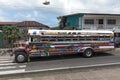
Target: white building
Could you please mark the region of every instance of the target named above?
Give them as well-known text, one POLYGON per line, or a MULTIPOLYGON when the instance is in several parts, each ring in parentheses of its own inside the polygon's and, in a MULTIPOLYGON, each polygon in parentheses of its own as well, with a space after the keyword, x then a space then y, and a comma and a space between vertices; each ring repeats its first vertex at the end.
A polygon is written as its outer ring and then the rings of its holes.
POLYGON ((60 22, 62 27, 67 27, 65 26, 74 27, 78 29, 83 29, 87 30, 85 29, 89 30, 92 29, 90 30, 105 29, 110 30, 114 30, 118 29, 116 30, 120 29, 120 14, 108 14, 94 13, 76 13, 78 14, 74 14, 63 16, 62 15, 61 20, 60 22))

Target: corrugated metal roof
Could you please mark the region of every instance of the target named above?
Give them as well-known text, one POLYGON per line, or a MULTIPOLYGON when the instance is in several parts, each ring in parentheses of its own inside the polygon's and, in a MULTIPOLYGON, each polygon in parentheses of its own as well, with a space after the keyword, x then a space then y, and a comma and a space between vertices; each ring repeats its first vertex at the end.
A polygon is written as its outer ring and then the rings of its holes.
POLYGON ((22 21, 24 22, 20 22, 14 25, 21 27, 27 26, 32 27, 45 27, 50 28, 46 25, 35 21, 22 21))
POLYGON ((32 27, 43 27, 50 28, 46 25, 35 21, 25 21, 21 22, 0 22, 0 25, 13 25, 21 27, 27 27, 25 26, 32 27))
POLYGON ((63 17, 71 16, 76 15, 84 14, 85 15, 107 15, 116 16, 120 16, 120 14, 116 14, 108 13, 76 13, 74 14, 64 15, 63 17))
POLYGON ((0 25, 9 25, 10 24, 11 25, 19 23, 20 22, 0 22, 0 25))

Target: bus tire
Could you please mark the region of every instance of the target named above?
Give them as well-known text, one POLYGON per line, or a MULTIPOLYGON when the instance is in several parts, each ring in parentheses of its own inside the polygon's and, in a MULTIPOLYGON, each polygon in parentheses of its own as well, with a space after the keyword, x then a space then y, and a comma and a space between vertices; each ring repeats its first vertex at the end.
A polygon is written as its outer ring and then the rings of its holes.
POLYGON ((83 54, 84 57, 86 58, 90 58, 94 56, 94 53, 92 49, 90 48, 89 48, 85 50, 83 54))
POLYGON ((26 53, 24 52, 17 52, 15 56, 15 62, 20 63, 27 62, 27 58, 28 60, 26 53))

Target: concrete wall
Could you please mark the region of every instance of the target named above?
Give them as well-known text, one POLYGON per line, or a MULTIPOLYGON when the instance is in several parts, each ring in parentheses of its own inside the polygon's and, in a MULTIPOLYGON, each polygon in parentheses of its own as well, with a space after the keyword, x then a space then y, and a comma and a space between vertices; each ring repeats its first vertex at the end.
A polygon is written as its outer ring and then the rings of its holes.
POLYGON ((116 16, 104 15, 84 15, 84 16, 82 20, 82 25, 83 25, 82 29, 106 29, 112 30, 114 28, 120 28, 120 16, 116 16), (84 24, 84 20, 86 19, 94 19, 94 24, 92 25, 84 24), (116 24, 115 25, 111 25, 107 24, 107 20, 109 19, 115 19, 116 20, 116 24), (103 19, 104 23, 103 21, 103 25, 99 25, 98 22, 99 19, 103 19), (103 28, 101 28, 101 27, 102 27, 103 28))

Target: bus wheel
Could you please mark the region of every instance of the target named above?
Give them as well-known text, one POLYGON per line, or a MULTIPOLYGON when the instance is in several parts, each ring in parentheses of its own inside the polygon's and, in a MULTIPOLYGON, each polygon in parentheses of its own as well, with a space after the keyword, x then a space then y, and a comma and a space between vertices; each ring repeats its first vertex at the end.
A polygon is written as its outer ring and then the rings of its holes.
POLYGON ((15 56, 15 62, 20 63, 26 62, 27 61, 27 57, 26 53, 22 52, 17 52, 15 56))
POLYGON ((89 48, 90 49, 86 49, 83 54, 84 57, 89 58, 94 56, 94 54, 93 50, 89 48))

